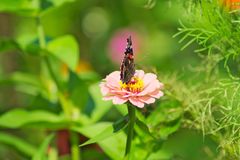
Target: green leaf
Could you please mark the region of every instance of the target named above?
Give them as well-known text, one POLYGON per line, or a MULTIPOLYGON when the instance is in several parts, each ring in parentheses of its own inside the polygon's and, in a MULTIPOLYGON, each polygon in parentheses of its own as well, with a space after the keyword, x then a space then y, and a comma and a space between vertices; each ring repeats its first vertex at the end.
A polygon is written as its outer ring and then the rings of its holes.
POLYGON ((3 52, 9 51, 12 50, 20 49, 19 44, 18 46, 17 42, 12 39, 0 39, 0 53, 3 52))
POLYGON ((150 127, 151 125, 151 133, 156 137, 161 136, 159 137, 165 138, 176 131, 180 126, 182 115, 183 113, 180 102, 175 100, 169 100, 165 101, 162 101, 158 107, 147 117, 146 122, 150 127))
POLYGON ((37 12, 39 7, 39 3, 38 0, 1 0, 0 3, 0 12, 9 12, 18 14, 23 15, 28 15, 33 16, 31 15, 36 15, 37 12))
POLYGON ((73 36, 67 35, 62 37, 61 37, 49 42, 47 46, 47 50, 55 56, 64 63, 73 71, 75 71, 76 68, 78 63, 79 57, 79 51, 77 42, 73 36))
POLYGON ((26 23, 28 22, 24 23, 17 28, 19 28, 16 34, 15 38, 16 42, 23 51, 28 53, 29 51, 34 50, 31 48, 35 48, 33 49, 38 53, 33 53, 35 54, 39 54, 40 50, 41 50, 39 45, 38 43, 39 39, 37 34, 36 33, 36 28, 35 23, 26 23), (25 24, 26 26, 27 24, 28 28, 24 27, 25 24))
POLYGON ((162 150, 159 150, 156 152, 151 153, 151 154, 148 158, 147 160, 154 160, 158 159, 167 160, 172 158, 172 153, 170 153, 166 151, 162 150))
MULTIPOLYGON (((107 127, 103 130, 97 134, 92 138, 86 142, 80 145, 81 147, 87 145, 101 141, 114 135, 119 132, 119 131, 127 126, 128 122, 128 116, 125 116, 116 122, 112 124, 109 124, 108 127, 107 127)), ((89 127, 75 128, 72 129, 83 134, 86 130, 91 129, 92 126, 89 127)), ((102 129, 96 127, 96 126, 93 125, 94 130, 93 132, 95 133, 100 130, 102 129)))
POLYGON ((121 115, 124 115, 128 113, 127 109, 127 105, 126 104, 123 104, 119 105, 114 105, 114 107, 118 110, 121 115))
POLYGON ((102 98, 102 93, 101 95, 99 84, 95 84, 91 86, 90 85, 89 91, 93 99, 94 103, 95 107, 94 105, 94 110, 93 110, 91 118, 92 122, 96 122, 97 121, 108 111, 109 111, 109 110, 112 105, 112 103, 108 101, 103 101, 102 98))
POLYGON ((159 133, 161 136, 162 137, 166 137, 171 134, 175 132, 179 129, 181 122, 179 119, 177 120, 175 121, 177 122, 173 122, 166 124, 160 125, 161 130, 160 128, 159 133))
MULTIPOLYGON (((72 128, 76 131, 79 132, 84 135, 92 139, 86 143, 90 144, 93 143, 97 142, 104 151, 110 158, 114 160, 118 160, 122 158, 119 157, 123 157, 124 153, 126 137, 127 136, 123 133, 125 132, 116 132, 120 130, 120 129, 124 129, 120 126, 125 126, 127 125, 123 123, 119 123, 123 125, 116 125, 119 127, 113 127, 112 123, 102 122, 90 126, 79 128, 72 128), (113 131, 116 130, 115 132, 113 131), (96 135, 97 133, 97 137, 96 135)), ((88 144, 84 144, 80 146, 87 145, 88 144)))
POLYGON ((42 125, 36 125, 38 123, 42 123, 44 124, 43 127, 47 127, 48 125, 55 124, 63 125, 67 126, 67 122, 64 118, 63 116, 59 116, 46 111, 28 111, 21 109, 14 109, 16 110, 12 110, 0 116, 0 127, 15 128, 24 127, 22 126, 28 125, 35 124, 35 128, 36 127, 40 127, 42 125))
POLYGON ((78 73, 78 77, 83 80, 86 81, 91 82, 95 82, 100 80, 100 78, 98 74, 96 72, 92 71, 88 71, 86 72, 82 72, 78 73))
POLYGON ((52 10, 50 9, 55 9, 55 8, 60 6, 67 2, 73 2, 76 0, 41 0, 40 3, 41 13, 40 15, 42 16, 46 14, 47 13, 49 13, 47 12, 52 10))
POLYGON ((58 7, 62 5, 67 2, 72 2, 76 0, 1 0, 0 3, 0 12, 7 12, 14 13, 19 15, 28 16, 38 16, 39 14, 43 14, 51 8, 58 7))
POLYGON ((66 98, 65 96, 59 93, 59 99, 62 106, 62 108, 64 112, 65 116, 66 116, 70 119, 75 120, 76 123, 77 121, 77 123, 82 125, 83 124, 87 125, 91 122, 89 122, 89 118, 85 115, 80 113, 79 108, 76 107, 71 100, 71 99, 66 98))
POLYGON ((0 142, 11 146, 11 147, 15 148, 19 151, 25 154, 26 155, 31 157, 36 151, 36 150, 35 146, 34 146, 19 138, 6 133, 2 133, 4 132, 0 133, 0 142))
POLYGON ((151 133, 148 127, 145 123, 141 121, 137 118, 136 120, 136 124, 142 131, 148 135, 149 135, 154 138, 154 137, 151 133))
POLYGON ((45 157, 47 149, 49 145, 49 144, 53 138, 54 136, 54 134, 50 134, 50 135, 46 137, 42 144, 40 146, 38 150, 34 155, 32 159, 33 160, 42 160, 46 159, 45 157))
POLYGON ((161 123, 165 122, 169 122, 174 121, 182 116, 182 112, 183 112, 179 102, 174 100, 169 101, 169 100, 167 101, 162 101, 158 107, 147 117, 146 122, 148 124, 151 126, 155 126, 161 123))
POLYGON ((123 132, 119 132, 121 133, 116 134, 113 136, 98 143, 103 150, 105 154, 106 153, 110 158, 110 159, 114 160, 118 160, 123 158, 124 154, 126 139, 126 134, 123 132))
POLYGON ((68 85, 69 97, 73 103, 75 105, 81 109, 83 111, 85 106, 87 105, 88 97, 89 99, 88 88, 89 85, 88 85, 87 81, 83 81, 83 80, 79 78, 77 74, 73 72, 70 72, 70 75, 68 81, 68 85), (85 94, 82 94, 83 93, 85 94))
POLYGON ((32 86, 41 87, 42 87, 42 84, 38 81, 40 81, 37 77, 31 74, 19 72, 16 72, 12 74, 4 79, 0 79, 0 85, 3 84, 7 83, 14 84, 24 84, 22 83, 27 84, 32 86))
POLYGON ((31 74, 19 72, 16 72, 6 77, 2 78, 0 78, 0 86, 3 85, 16 85, 16 90, 17 90, 24 93, 36 95, 37 93, 41 93, 48 94, 45 92, 47 92, 40 80, 41 79, 36 76, 31 74))
POLYGON ((48 0, 53 4, 55 5, 53 6, 59 6, 67 2, 73 2, 76 0, 48 0))

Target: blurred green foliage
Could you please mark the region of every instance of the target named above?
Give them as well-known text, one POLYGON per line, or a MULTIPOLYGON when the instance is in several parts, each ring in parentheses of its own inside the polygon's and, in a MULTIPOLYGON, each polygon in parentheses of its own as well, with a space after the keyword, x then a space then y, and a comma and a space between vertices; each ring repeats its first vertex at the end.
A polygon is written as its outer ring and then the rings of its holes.
POLYGON ((239 142, 239 77, 239 15, 238 11, 228 10, 217 0, 210 1, 204 0, 167 0, 163 1, 153 0, 124 0, 120 1, 94 0, 85 1, 76 0, 0 0, 0 129, 0 159, 32 159, 36 160, 93 159, 123 159, 126 137, 125 129, 128 124, 128 118, 126 114, 126 105, 115 106, 110 102, 103 101, 99 87, 99 82, 109 73, 118 69, 124 52, 126 36, 132 35, 137 67, 150 72, 154 72, 159 75, 159 80, 165 84, 165 96, 155 103, 137 111, 137 123, 134 129, 133 153, 131 159, 156 160, 166 159, 187 160, 237 159, 240 155, 239 142))

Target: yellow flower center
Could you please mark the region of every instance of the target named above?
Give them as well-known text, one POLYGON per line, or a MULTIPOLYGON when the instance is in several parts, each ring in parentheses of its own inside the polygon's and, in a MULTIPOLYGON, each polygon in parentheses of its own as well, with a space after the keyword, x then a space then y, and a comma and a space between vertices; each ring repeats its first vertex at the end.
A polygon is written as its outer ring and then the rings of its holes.
POLYGON ((125 89, 126 90, 134 93, 138 93, 142 91, 143 89, 144 84, 142 79, 141 79, 137 77, 133 77, 130 82, 126 83, 122 83, 122 81, 119 82, 120 84, 121 89, 125 89))

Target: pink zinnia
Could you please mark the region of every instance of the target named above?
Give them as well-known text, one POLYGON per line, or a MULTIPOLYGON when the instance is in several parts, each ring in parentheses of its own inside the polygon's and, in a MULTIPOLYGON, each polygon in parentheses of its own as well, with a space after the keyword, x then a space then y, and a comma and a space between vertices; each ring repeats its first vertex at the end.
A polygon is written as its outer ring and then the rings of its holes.
POLYGON ((147 73, 145 74, 143 70, 136 70, 134 75, 129 83, 123 83, 120 79, 120 71, 115 71, 108 75, 100 85, 102 94, 104 95, 103 100, 112 100, 114 105, 115 104, 122 104, 128 101, 132 103, 134 105, 140 108, 144 108, 144 104, 150 104, 155 102, 155 99, 157 99, 163 96, 163 92, 161 90, 163 87, 163 83, 159 82, 156 75, 151 73, 147 73))

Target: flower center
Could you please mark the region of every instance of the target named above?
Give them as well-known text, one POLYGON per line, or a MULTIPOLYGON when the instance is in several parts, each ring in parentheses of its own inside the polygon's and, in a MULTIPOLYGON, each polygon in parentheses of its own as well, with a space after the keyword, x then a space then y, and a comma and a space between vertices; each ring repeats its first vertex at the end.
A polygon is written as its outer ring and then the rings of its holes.
POLYGON ((126 90, 134 93, 138 93, 142 91, 144 84, 142 79, 141 81, 141 79, 137 77, 133 77, 130 82, 126 83, 122 83, 122 81, 119 82, 120 84, 121 89, 125 89, 126 90))

